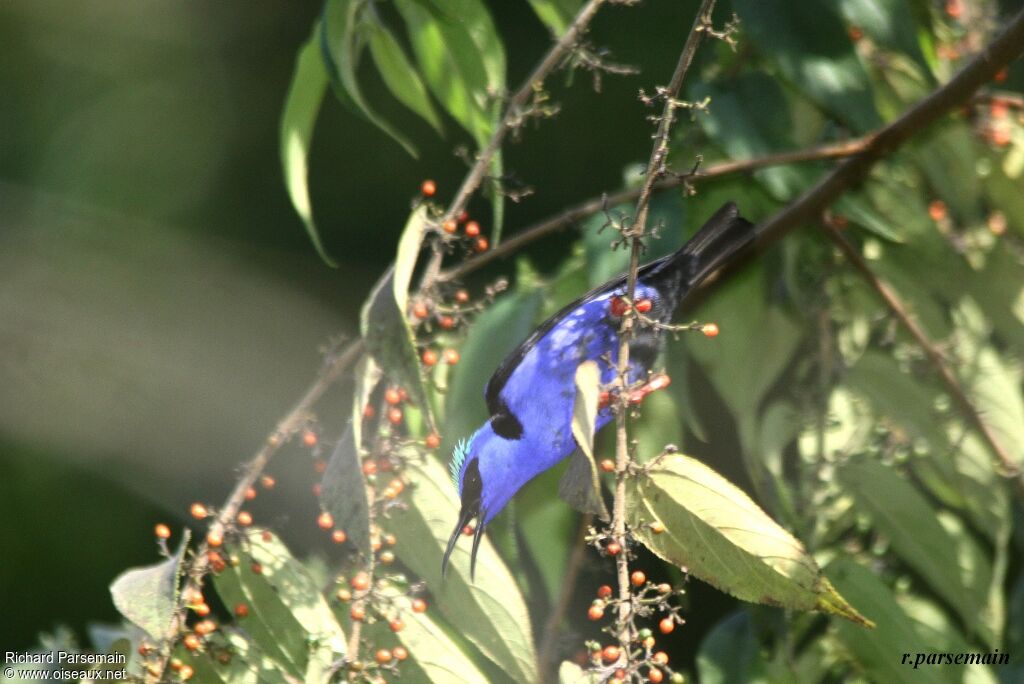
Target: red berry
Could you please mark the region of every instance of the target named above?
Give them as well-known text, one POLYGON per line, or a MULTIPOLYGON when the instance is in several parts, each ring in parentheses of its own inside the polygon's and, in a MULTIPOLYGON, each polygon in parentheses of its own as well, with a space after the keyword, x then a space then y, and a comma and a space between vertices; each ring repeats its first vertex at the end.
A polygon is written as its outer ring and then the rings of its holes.
POLYGON ((322 488, 320 483, 314 483, 312 487, 312 491, 315 497, 320 497, 322 488))
POLYGON ((1004 67, 994 75, 994 82, 1000 83, 1005 82, 1008 77, 1008 67, 1004 67))
POLYGON ((619 317, 626 313, 629 307, 624 298, 614 295, 610 301, 610 311, 613 316, 619 317))
POLYGON ((388 412, 388 420, 391 424, 396 425, 400 424, 403 419, 403 414, 402 409, 396 407, 392 407, 388 412))
POLYGON ((457 224, 455 220, 450 219, 443 222, 442 226, 442 230, 446 233, 450 234, 454 234, 457 230, 457 224))
POLYGON ((344 530, 338 530, 332 531, 332 539, 335 543, 340 544, 344 543, 347 539, 347 535, 344 530))
POLYGON ((257 495, 257 490, 253 487, 248 487, 245 493, 245 500, 251 500, 255 499, 257 495))
POLYGON ((613 541, 608 543, 606 547, 606 551, 609 555, 614 556, 618 555, 622 550, 621 546, 617 541, 613 541))
POLYGON ((440 447, 441 441, 440 436, 436 433, 431 433, 426 436, 425 441, 425 446, 429 449, 436 449, 440 447))
POLYGON ((467 536, 471 536, 474 534, 475 530, 474 526, 471 524, 466 524, 462 529, 463 535, 467 536))
POLYGON ((614 472, 615 468, 615 463, 610 459, 602 459, 599 464, 600 469, 604 472, 609 473, 614 472))
POLYGON ((420 598, 412 599, 411 606, 414 613, 424 613, 427 609, 427 605, 426 601, 420 598))
POLYGON ((439 359, 437 352, 432 349, 427 349, 423 351, 421 356, 421 360, 424 365, 428 367, 435 366, 439 359))
POLYGON ((234 613, 236 617, 241 618, 246 618, 249 614, 249 606, 245 603, 238 603, 234 608, 234 613))
POLYGON ((261 484, 264 489, 268 490, 273 489, 276 484, 276 480, 273 476, 267 475, 263 475, 261 478, 261 484))
POLYGON ((601 599, 606 599, 612 596, 613 590, 611 586, 607 585, 603 585, 598 588, 597 594, 601 599))
POLYGON ((304 446, 311 448, 317 444, 318 440, 317 434, 311 430, 306 430, 303 434, 302 438, 304 446))
POLYGON ((719 333, 719 327, 714 323, 707 323, 702 326, 701 331, 705 336, 711 338, 716 337, 719 333))
POLYGON ((330 512, 324 511, 318 516, 317 520, 317 524, 321 529, 328 530, 332 528, 334 524, 333 517, 330 512))
POLYGON ((463 210, 459 213, 458 217, 458 221, 461 222, 465 222, 469 219, 469 215, 467 210, 463 210))
POLYGON ((928 209, 929 215, 933 221, 937 222, 943 220, 947 215, 947 207, 943 200, 938 199, 932 201, 929 205, 928 209))
POLYGON ((269 543, 273 541, 273 537, 272 533, 268 530, 264 530, 261 535, 261 538, 264 543, 269 543))
POLYGON ((212 550, 207 553, 207 559, 211 568, 214 573, 219 573, 226 569, 226 563, 221 555, 217 552, 212 550))
POLYGON ((453 317, 445 315, 446 316, 441 316, 438 320, 438 325, 443 329, 449 330, 455 327, 455 321, 453 317))
POLYGON ((399 404, 401 401, 401 396, 397 387, 390 387, 385 391, 384 398, 386 403, 393 406, 399 404))
POLYGON ((626 671, 620 668, 615 671, 613 675, 613 679, 620 681, 624 681, 627 675, 626 671))
POLYGON ((659 630, 664 634, 669 634, 675 629, 675 623, 670 616, 662 619, 659 623, 659 630))
POLYGON ((645 313, 649 312, 652 308, 652 303, 650 299, 640 299, 636 304, 636 310, 641 313, 645 313))
POLYGON ((195 518, 201 520, 207 517, 209 513, 208 512, 205 506, 201 503, 196 502, 191 505, 190 510, 191 515, 195 518))
POLYGON ((401 631, 405 628, 405 623, 399 618, 395 618, 389 622, 389 627, 392 632, 397 633, 401 631))
POLYGON ((435 194, 437 189, 434 181, 429 179, 424 181, 421 186, 421 193, 426 197, 431 197, 435 194))
POLYGON ((618 660, 621 652, 619 647, 615 645, 607 645, 602 651, 602 659, 607 662, 613 662, 618 660))
POLYGON ((961 17, 963 12, 963 5, 961 0, 948 0, 945 6, 945 10, 948 16, 954 19, 957 19, 961 17))
POLYGON ((392 651, 392 654, 396 660, 401 661, 405 661, 408 657, 408 653, 406 649, 400 646, 396 646, 392 651))
POLYGON ((639 587, 646 583, 646 576, 644 572, 638 570, 631 573, 630 580, 634 587, 639 587))
POLYGON ((856 26, 850 26, 848 29, 848 34, 852 41, 856 42, 859 41, 863 38, 863 30, 856 26))
POLYGON ((363 411, 363 419, 371 419, 375 416, 376 410, 372 405, 367 404, 363 411))
POLYGON ((155 525, 154 532, 157 538, 162 539, 168 539, 171 535, 171 531, 169 527, 165 524, 160 524, 155 525))
POLYGON ((352 588, 358 591, 363 591, 369 588, 370 582, 369 575, 365 572, 360 571, 350 581, 352 588))
POLYGON ((446 363, 450 365, 456 365, 460 360, 460 355, 458 351, 454 349, 446 349, 444 352, 444 358, 446 363))
POLYGON ((484 237, 480 237, 475 241, 474 246, 474 250, 479 253, 486 252, 489 248, 489 243, 488 239, 484 237))
POLYGON ((371 459, 368 459, 363 462, 362 467, 362 472, 366 475, 372 475, 377 473, 378 467, 377 462, 371 459))
POLYGON ((415 317, 419 319, 426 319, 429 315, 429 311, 426 305, 422 302, 418 302, 413 306, 412 312, 415 317))
POLYGON ((240 511, 237 516, 236 519, 239 525, 244 526, 248 526, 252 524, 253 520, 251 513, 244 511, 240 511))
POLYGON ((466 223, 465 228, 464 228, 466 236, 473 238, 479 236, 481 232, 478 222, 474 221, 470 221, 466 223))
POLYGON ((377 650, 375 654, 375 659, 377 663, 382 665, 387 663, 392 660, 392 654, 390 650, 381 648, 377 650))
POLYGON ((257 562, 252 562, 250 570, 251 569, 252 573, 258 575, 262 575, 263 571, 263 568, 261 564, 257 562))

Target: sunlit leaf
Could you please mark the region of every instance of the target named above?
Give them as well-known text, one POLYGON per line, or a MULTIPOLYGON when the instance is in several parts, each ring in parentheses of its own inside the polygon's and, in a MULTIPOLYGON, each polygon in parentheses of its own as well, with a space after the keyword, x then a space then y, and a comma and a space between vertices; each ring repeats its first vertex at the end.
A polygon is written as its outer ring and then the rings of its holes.
POLYGON ((109 589, 115 606, 124 617, 160 642, 167 637, 169 628, 177 613, 180 579, 182 571, 182 563, 189 541, 189 532, 186 528, 175 554, 163 561, 149 566, 130 569, 123 572, 112 582, 109 589))
POLYGON ((320 31, 318 26, 314 30, 314 35, 299 52, 280 123, 280 156, 287 189, 292 203, 303 223, 315 248, 323 260, 332 267, 337 265, 327 253, 322 243, 314 221, 308 186, 308 159, 314 127, 328 82, 327 73, 322 60, 317 35, 320 31))
POLYGON ((417 483, 411 492, 409 510, 393 513, 396 528, 401 530, 395 549, 402 562, 424 580, 442 614, 450 621, 486 656, 517 681, 535 681, 537 677, 533 635, 526 606, 511 574, 486 537, 482 541, 478 552, 475 582, 470 580, 470 538, 461 539, 452 555, 446 578, 441 578, 441 559, 449 537, 458 518, 459 502, 443 466, 431 458, 410 466, 410 478, 417 483))
POLYGON ((860 29, 877 44, 885 48, 908 55, 913 58, 925 69, 929 68, 917 38, 917 31, 909 4, 900 0, 840 0, 839 5, 842 15, 849 24, 860 29))
POLYGON ((296 680, 287 674, 287 669, 275 661, 257 647, 246 635, 245 630, 233 627, 223 627, 210 639, 218 651, 222 647, 229 649, 231 658, 219 658, 209 652, 203 657, 191 657, 188 662, 193 666, 195 673, 192 681, 209 684, 290 684, 296 680))
POLYGON ((320 588, 302 565, 270 531, 253 528, 248 530, 246 543, 231 551, 239 557, 239 564, 229 564, 225 570, 213 576, 214 585, 220 598, 228 606, 247 605, 249 612, 240 622, 257 648, 282 667, 290 675, 301 679, 321 681, 326 678, 334 662, 346 654, 345 635, 320 592, 320 588))
POLYGON ((488 680, 461 648, 430 615, 431 611, 420 613, 413 612, 408 597, 391 594, 392 607, 397 609, 403 617, 405 628, 398 633, 398 639, 408 651, 410 656, 424 676, 432 682, 475 683, 485 684, 488 680))
POLYGON ((569 661, 565 661, 560 664, 558 675, 558 684, 595 684, 601 681, 600 675, 595 672, 586 672, 575 663, 569 661))
POLYGON ((627 517, 634 535, 656 555, 674 565, 686 567, 691 574, 742 600, 800 610, 817 610, 841 616, 862 625, 871 625, 835 591, 801 543, 764 513, 749 497, 710 468, 695 459, 672 454, 629 480, 627 491, 627 517), (659 521, 665 530, 656 533, 650 526, 659 521))
POLYGON ((579 449, 571 456, 568 468, 559 485, 559 496, 575 508, 582 512, 595 514, 603 520, 608 521, 608 512, 602 499, 598 468, 593 449, 600 390, 600 371, 595 361, 586 361, 577 368, 575 375, 575 395, 571 430, 579 449))
POLYGON ((441 132, 441 122, 427 94, 426 89, 414 67, 409 61, 403 49, 387 27, 377 21, 369 25, 367 33, 371 55, 385 83, 398 100, 429 123, 436 131, 441 132))
POLYGON ((529 0, 534 11, 538 17, 552 32, 556 36, 562 36, 582 4, 582 0, 529 0))
POLYGON ((350 421, 334 449, 328 463, 321 482, 321 492, 320 501, 325 510, 331 513, 336 529, 343 530, 354 547, 367 558, 372 554, 371 549, 369 507, 362 470, 359 450, 356 445, 356 434, 353 427, 354 423, 350 421))

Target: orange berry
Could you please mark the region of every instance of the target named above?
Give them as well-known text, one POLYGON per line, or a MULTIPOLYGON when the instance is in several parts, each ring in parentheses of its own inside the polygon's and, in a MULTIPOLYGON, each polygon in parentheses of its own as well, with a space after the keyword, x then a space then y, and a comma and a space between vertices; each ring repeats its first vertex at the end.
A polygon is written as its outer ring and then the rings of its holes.
POLYGON ((184 636, 183 642, 182 642, 185 648, 191 651, 197 650, 201 644, 200 640, 196 634, 190 633, 184 636))
POLYGON ((613 679, 620 681, 624 681, 627 675, 626 671, 620 668, 615 671, 613 675, 613 679))
POLYGON ((943 220, 947 215, 947 207, 944 201, 937 199, 931 202, 928 207, 929 216, 930 216, 932 220, 937 222, 943 220))
POLYGON ((652 532, 656 534, 660 534, 664 532, 666 528, 665 528, 664 524, 660 521, 653 521, 649 526, 652 532))
POLYGON ((588 618, 593 621, 597 621, 601 620, 604 616, 604 610, 599 604, 594 604, 589 607, 588 613, 588 618))
POLYGON ((641 313, 646 313, 651 310, 653 305, 650 299, 640 299, 636 304, 636 310, 641 313))
POLYGON ((377 650, 375 654, 375 658, 376 662, 382 665, 387 663, 392 660, 392 654, 390 650, 381 648, 377 650))
POLYGON ((352 588, 358 591, 363 591, 369 588, 370 584, 370 579, 367 573, 361 571, 354 575, 350 581, 352 588))
POLYGON ((719 333, 719 327, 714 323, 706 323, 701 328, 701 332, 707 337, 712 338, 716 337, 719 333))
POLYGON ((672 589, 671 585, 667 583, 662 583, 657 585, 657 590, 662 594, 667 594, 671 593, 672 589))
POLYGON ((607 662, 613 662, 618 660, 621 652, 619 647, 615 645, 608 645, 601 651, 602 659, 607 662))
POLYGON ((377 473, 378 467, 377 462, 371 459, 368 459, 363 462, 362 466, 362 470, 365 475, 372 475, 377 473))
POLYGON ((615 463, 610 459, 602 459, 599 464, 599 466, 602 471, 607 473, 614 472, 615 468, 615 463))
POLYGON ((394 546, 397 542, 397 537, 393 534, 386 534, 384 537, 384 543, 389 546, 394 546))
POLYGON ((440 436, 436 433, 431 433, 426 436, 425 441, 425 446, 429 449, 435 449, 439 448, 441 441, 440 436))
POLYGON ((472 524, 467 524, 462 528, 462 532, 464 536, 473 536, 475 529, 472 524))
POLYGON ((426 319, 429 315, 429 311, 426 305, 422 302, 418 302, 413 306, 412 312, 415 317, 419 319, 426 319))
POLYGON ((406 391, 403 387, 398 387, 397 391, 398 391, 400 401, 404 402, 408 399, 408 395, 406 391))
POLYGON ((375 408, 371 405, 367 404, 363 411, 363 419, 371 419, 375 416, 376 412, 375 408))
POLYGON ((332 539, 334 543, 341 544, 347 542, 347 535, 345 531, 339 529, 332 532, 332 539))
POLYGON ((217 552, 212 550, 207 553, 207 559, 212 570, 216 573, 222 572, 226 567, 226 563, 221 555, 217 552))
POLYGON ((405 623, 399 618, 395 618, 389 622, 389 627, 393 633, 397 633, 401 631, 405 628, 405 623))
POLYGON ((336 596, 340 601, 345 602, 350 601, 352 597, 352 593, 348 589, 342 588, 337 591, 336 596))
POLYGON ((848 34, 852 41, 856 42, 861 40, 863 37, 863 31, 860 27, 854 26, 850 26, 848 29, 848 34))
POLYGON ((470 221, 466 223, 465 228, 464 228, 466 236, 473 238, 479 236, 481 232, 478 222, 474 221, 470 221))
POLYGON ((253 562, 250 567, 251 573, 258 575, 263 575, 263 569, 262 565, 258 562, 253 562))
POLYGON ((424 350, 421 356, 421 360, 424 365, 428 367, 434 366, 438 362, 439 358, 437 352, 429 348, 424 350))
POLYGON ((264 489, 268 490, 273 489, 276 484, 276 481, 274 477, 269 475, 263 475, 261 478, 261 484, 264 489))
POLYGON ((990 104, 990 114, 993 119, 1003 119, 1007 117, 1009 113, 1009 108, 1008 104, 1005 100, 993 99, 990 104))
POLYGON ((424 181, 421 186, 421 194, 427 197, 431 197, 435 194, 437 189, 436 184, 433 180, 428 179, 424 181))
POLYGON ((998 146, 1007 146, 1011 141, 1011 133, 1007 128, 1002 127, 991 130, 991 141, 998 146))
POLYGON ((411 606, 414 613, 423 613, 427 610, 427 605, 426 601, 420 598, 412 599, 411 606))
POLYGON ((455 322, 454 317, 449 316, 445 315, 438 318, 438 325, 443 329, 449 330, 455 327, 455 322))
POLYGON ((392 654, 396 660, 401 661, 405 661, 408 657, 408 653, 406 649, 400 646, 396 646, 396 647, 392 649, 392 654))
POLYGON ((612 596, 613 590, 611 586, 607 585, 603 585, 598 588, 597 594, 601 599, 606 599, 612 596))
POLYGON ((246 618, 249 614, 249 606, 245 603, 238 603, 234 608, 233 612, 236 617, 241 618, 246 618))
POLYGON ((643 571, 638 570, 631 573, 630 580, 634 587, 639 587, 645 584, 647 578, 643 571))
POLYGON ((444 358, 446 363, 450 365, 456 365, 460 360, 460 355, 458 351, 454 349, 446 349, 444 352, 444 358))
POLYGON ((653 654, 652 659, 656 664, 663 666, 668 664, 669 658, 667 654, 662 651, 660 651, 653 654))
POLYGON ((662 671, 656 668, 651 667, 648 671, 648 681, 657 684, 663 681, 664 675, 662 671))
POLYGON ((448 234, 454 234, 457 230, 457 223, 454 219, 450 219, 443 222, 442 227, 443 231, 448 234))
POLYGON ((169 527, 165 524, 160 523, 155 526, 154 531, 156 537, 162 539, 168 539, 171 535, 171 531, 169 527))
POLYGON ((251 513, 244 511, 240 511, 237 516, 236 519, 239 525, 244 526, 248 526, 252 524, 253 520, 251 513))
POLYGON ((273 537, 272 533, 268 530, 264 530, 261 535, 262 542, 268 543, 272 541, 273 537))
POLYGON ((462 304, 469 302, 469 295, 467 291, 461 289, 455 292, 455 302, 462 304))
POLYGON ((329 512, 325 511, 318 516, 317 521, 317 525, 322 529, 327 530, 332 528, 334 524, 333 517, 329 512))
POLYGON ((390 387, 385 390, 384 398, 386 403, 393 406, 399 404, 401 401, 401 396, 397 387, 390 387))
POLYGON ((317 444, 318 440, 317 434, 311 430, 307 430, 303 432, 302 440, 303 444, 307 447, 312 448, 317 444))
POLYGON ((400 424, 403 419, 403 413, 401 408, 396 407, 392 407, 388 412, 388 420, 391 424, 396 425, 400 424))
POLYGON ((322 475, 326 471, 327 463, 325 459, 321 458, 314 459, 313 465, 314 471, 318 474, 322 475))
POLYGON ((617 541, 613 541, 608 543, 606 547, 606 551, 609 555, 614 556, 618 555, 622 550, 621 546, 617 541))
POLYGON ((191 505, 190 510, 191 515, 195 518, 200 520, 205 519, 209 515, 208 511, 205 506, 201 503, 196 502, 191 505))
POLYGON ((675 623, 670 616, 662 619, 659 623, 659 630, 664 634, 669 634, 675 629, 675 623))
POLYGON ((1005 82, 1008 77, 1008 67, 1004 67, 994 75, 994 82, 1000 83, 1005 82))
POLYGON ((253 500, 257 495, 257 490, 253 487, 248 487, 246 491, 244 496, 245 500, 253 500))
POLYGON ((206 636, 217 630, 217 625, 213 620, 205 619, 195 624, 194 629, 196 633, 201 636, 206 636))
POLYGON ((379 561, 384 565, 388 565, 392 564, 395 560, 395 554, 390 551, 383 551, 379 557, 379 561))
POLYGON ((207 535, 206 540, 209 546, 216 547, 220 547, 223 543, 223 539, 222 535, 218 532, 211 531, 207 535))
POLYGON ((194 674, 194 669, 190 665, 182 664, 177 671, 179 678, 184 681, 191 679, 194 674))
POLYGON ((171 670, 176 672, 180 672, 184 664, 177 658, 172 658, 169 663, 169 666, 171 670))
POLYGON ((957 19, 961 17, 963 12, 963 5, 961 0, 947 0, 945 7, 945 11, 948 16, 954 19, 957 19))
POLYGON ((366 614, 364 609, 360 606, 353 606, 350 611, 350 616, 352 620, 357 621, 361 621, 365 619, 366 614))
POLYGON ((199 616, 202 617, 208 616, 211 610, 208 604, 204 602, 201 602, 196 604, 193 608, 194 612, 199 616))

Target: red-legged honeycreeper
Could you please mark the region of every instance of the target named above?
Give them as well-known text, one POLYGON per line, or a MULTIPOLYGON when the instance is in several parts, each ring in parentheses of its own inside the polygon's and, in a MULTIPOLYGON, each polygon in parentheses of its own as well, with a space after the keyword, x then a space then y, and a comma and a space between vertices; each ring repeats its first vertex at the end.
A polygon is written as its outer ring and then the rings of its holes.
MULTIPOLYGON (((442 559, 443 574, 463 528, 476 517, 471 559, 471 575, 475 573, 475 560, 484 528, 526 482, 570 455, 577 447, 571 428, 575 394, 575 374, 579 365, 591 359, 600 365, 602 386, 615 381, 622 311, 612 306, 612 299, 626 294, 627 278, 622 275, 579 298, 548 319, 508 355, 486 385, 485 399, 491 418, 468 439, 456 445, 450 466, 452 477, 461 497, 461 512, 442 559)), ((638 273, 634 301, 650 300, 651 308, 645 315, 665 325, 677 308, 698 285, 755 237, 751 223, 739 216, 737 207, 731 201, 720 208, 679 251, 643 266, 638 273)), ((630 344, 628 379, 631 384, 646 379, 664 340, 663 331, 652 326, 640 326, 630 344)), ((613 418, 610 407, 600 408, 595 427, 597 431, 613 418)))

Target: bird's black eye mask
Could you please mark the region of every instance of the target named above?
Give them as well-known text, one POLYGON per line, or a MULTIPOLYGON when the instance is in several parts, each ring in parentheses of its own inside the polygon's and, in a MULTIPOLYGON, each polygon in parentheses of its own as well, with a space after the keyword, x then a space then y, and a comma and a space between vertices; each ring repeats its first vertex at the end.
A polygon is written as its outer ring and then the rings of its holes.
POLYGON ((463 529, 474 517, 478 518, 475 530, 471 555, 471 580, 475 575, 475 566, 478 549, 484 529, 481 507, 483 484, 479 469, 479 463, 477 458, 473 458, 465 467, 462 485, 461 508, 457 524, 451 535, 442 560, 442 578, 446 574, 448 562, 463 529))

